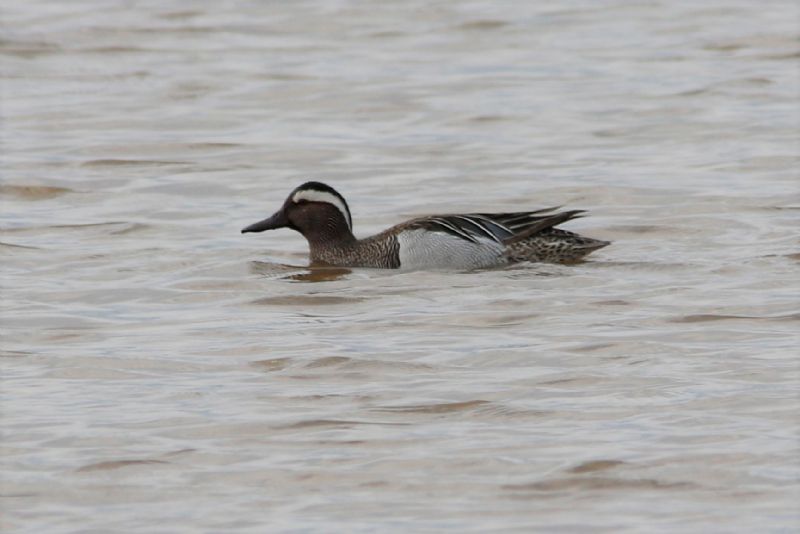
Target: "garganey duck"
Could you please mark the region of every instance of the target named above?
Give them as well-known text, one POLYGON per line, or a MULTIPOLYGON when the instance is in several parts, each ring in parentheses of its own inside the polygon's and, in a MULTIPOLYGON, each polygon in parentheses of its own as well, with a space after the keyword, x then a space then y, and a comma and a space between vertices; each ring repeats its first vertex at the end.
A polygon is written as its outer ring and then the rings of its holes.
POLYGON ((465 270, 500 266, 523 261, 540 262, 574 262, 592 252, 608 245, 608 241, 592 239, 554 227, 584 214, 584 210, 556 211, 558 207, 526 212, 453 214, 421 217, 399 224, 371 237, 357 240, 352 231, 352 218, 347 202, 336 190, 326 184, 311 181, 301 185, 291 192, 279 211, 268 218, 242 229, 241 233, 256 232, 281 228, 290 228, 301 233, 309 243, 311 263, 345 267, 436 269, 465 270))

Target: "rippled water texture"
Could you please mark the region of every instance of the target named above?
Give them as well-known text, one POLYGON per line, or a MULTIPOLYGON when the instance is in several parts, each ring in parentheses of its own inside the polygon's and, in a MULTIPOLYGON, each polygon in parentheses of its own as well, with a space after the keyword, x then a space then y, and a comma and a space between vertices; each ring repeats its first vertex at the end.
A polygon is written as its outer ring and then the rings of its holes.
POLYGON ((798 5, 791 1, 327 2, 81 2, 5 2, 2 23, 2 220, 2 528, 9 532, 528 532, 789 532, 800 528, 799 273, 800 261, 798 5), (565 227, 614 243, 578 266, 528 265, 473 273, 306 269, 306 243, 290 230, 241 236, 238 229, 271 213, 294 186, 310 178, 332 183, 348 198, 362 237, 415 215, 444 211, 517 210, 559 205, 591 212, 565 227))

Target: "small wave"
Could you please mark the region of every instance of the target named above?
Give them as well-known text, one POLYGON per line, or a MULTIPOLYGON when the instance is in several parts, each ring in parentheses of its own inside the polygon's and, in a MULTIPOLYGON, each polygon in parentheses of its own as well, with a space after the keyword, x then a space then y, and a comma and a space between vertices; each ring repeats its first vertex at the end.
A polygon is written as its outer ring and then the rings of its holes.
POLYGON ((663 490, 686 489, 696 485, 686 482, 667 482, 655 479, 629 479, 606 477, 567 477, 523 484, 514 484, 502 486, 504 489, 518 491, 534 491, 551 492, 581 490, 585 491, 624 490, 663 490))
POLYGON ((100 462, 86 465, 76 470, 79 472, 102 471, 117 469, 130 466, 162 464, 167 464, 170 463, 162 460, 144 459, 138 459, 134 460, 120 460, 100 462))
POLYGON ((104 167, 127 166, 157 166, 180 165, 186 165, 188 162, 178 161, 146 160, 124 159, 98 159, 86 161, 81 164, 82 167, 104 167))
POLYGON ((393 406, 376 409, 376 411, 392 412, 397 413, 435 413, 433 414, 470 411, 491 403, 485 400, 471 400, 459 402, 415 405, 399 406, 393 406))
POLYGON ((669 322, 676 323, 696 323, 720 321, 745 320, 796 320, 800 319, 800 314, 791 314, 775 316, 756 316, 736 315, 714 314, 696 314, 677 317, 669 320, 669 322))
POLYGON ((13 196, 20 199, 34 201, 51 199, 56 197, 75 192, 74 190, 68 188, 55 186, 31 185, 4 184, 0 186, 0 195, 13 196))
POLYGON ((283 296, 265 297, 251 301, 250 304, 258 305, 279 306, 308 306, 331 305, 349 304, 359 302, 366 300, 365 298, 334 296, 335 295, 287 295, 283 296))

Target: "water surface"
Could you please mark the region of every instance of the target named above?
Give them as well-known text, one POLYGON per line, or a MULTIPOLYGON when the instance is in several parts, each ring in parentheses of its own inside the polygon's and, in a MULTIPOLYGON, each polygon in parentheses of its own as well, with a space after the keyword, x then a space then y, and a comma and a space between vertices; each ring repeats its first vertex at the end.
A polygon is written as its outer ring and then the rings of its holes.
POLYGON ((10 532, 394 531, 788 532, 800 527, 798 360, 800 217, 797 5, 789 1, 632 2, 231 2, 209 8, 190 1, 118 3, 18 1, 4 8, 2 56, 2 390, 2 527, 10 532), (350 202, 357 234, 364 236, 415 215, 444 211, 508 211, 562 205, 591 212, 567 228, 614 243, 577 266, 527 265, 472 273, 307 269, 305 241, 290 231, 241 236, 238 229, 273 212, 293 187, 310 178, 334 184, 350 202))

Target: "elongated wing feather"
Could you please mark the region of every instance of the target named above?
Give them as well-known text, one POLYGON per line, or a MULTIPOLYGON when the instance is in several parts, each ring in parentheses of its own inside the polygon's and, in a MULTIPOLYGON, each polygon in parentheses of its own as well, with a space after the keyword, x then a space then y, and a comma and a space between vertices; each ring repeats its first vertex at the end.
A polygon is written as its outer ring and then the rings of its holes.
POLYGON ((441 231, 456 236, 472 243, 476 243, 483 238, 499 243, 514 235, 512 231, 504 226, 484 216, 473 214, 464 215, 446 215, 421 218, 410 222, 407 229, 421 228, 431 231, 441 231))
POLYGON ((477 243, 481 240, 490 240, 500 244, 508 244, 529 238, 539 232, 553 227, 563 222, 580 216, 583 210, 575 210, 558 213, 552 213, 559 207, 553 207, 529 212, 495 213, 481 213, 454 215, 446 215, 426 217, 413 220, 408 223, 406 228, 410 229, 419 228, 428 230, 448 233, 472 243, 477 243))
POLYGON ((546 218, 548 214, 560 208, 560 206, 525 212, 498 213, 480 214, 478 215, 492 220, 506 227, 510 230, 515 233, 522 231, 534 223, 546 218))
POLYGON ((541 232, 552 228, 566 221, 581 217, 585 210, 571 210, 564 212, 556 213, 548 216, 538 217, 537 220, 531 220, 529 224, 519 231, 515 232, 514 236, 504 241, 505 245, 509 245, 527 239, 541 232))

